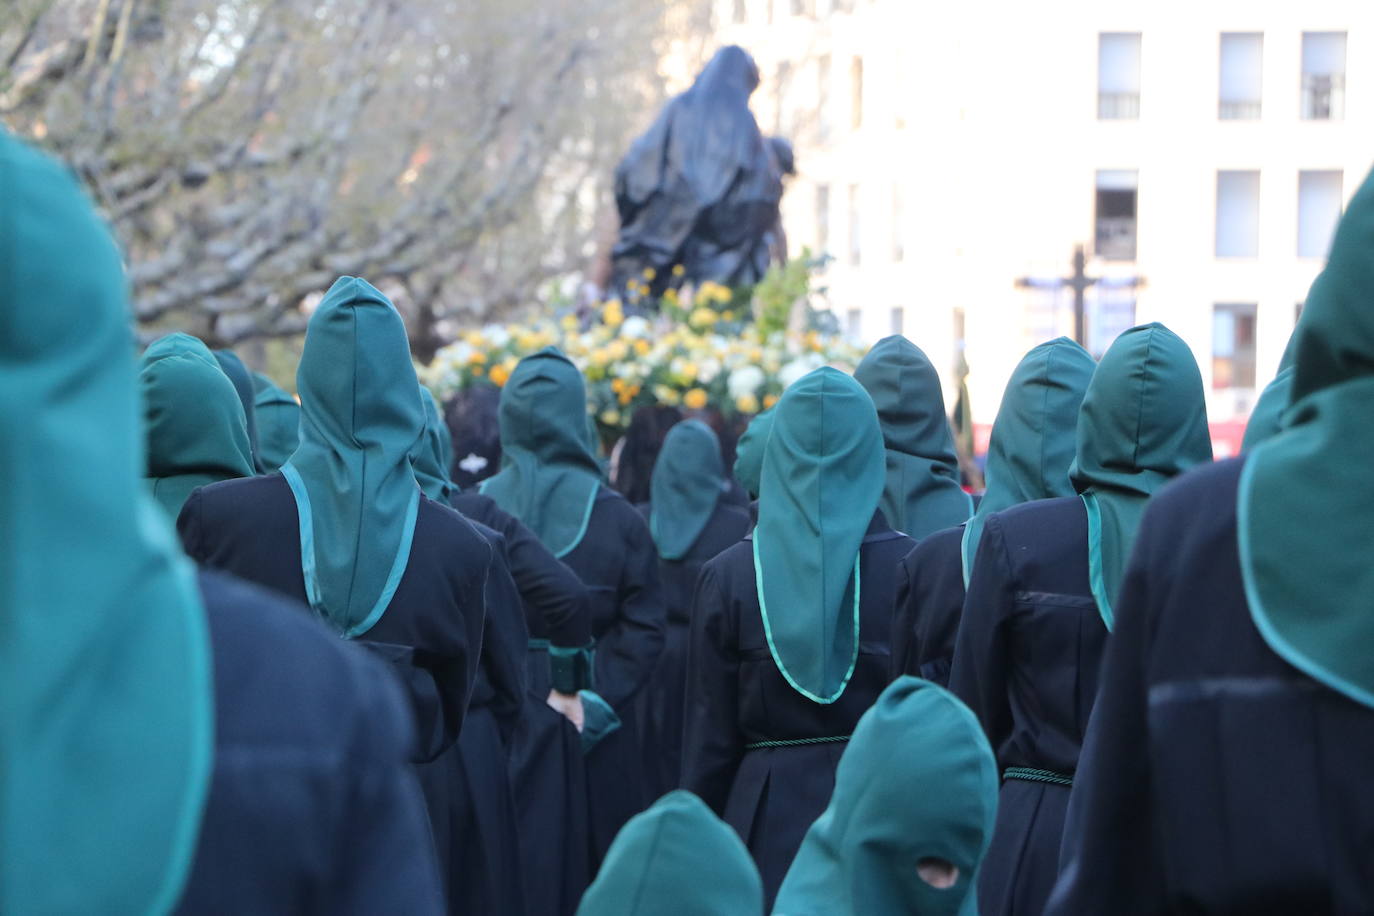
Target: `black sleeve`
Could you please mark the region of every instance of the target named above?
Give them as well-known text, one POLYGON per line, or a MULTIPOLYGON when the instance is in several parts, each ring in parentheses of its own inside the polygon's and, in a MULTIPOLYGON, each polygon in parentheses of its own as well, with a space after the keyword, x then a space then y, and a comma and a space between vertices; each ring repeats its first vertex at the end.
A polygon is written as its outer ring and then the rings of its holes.
POLYGON ((891 670, 890 675, 893 680, 905 674, 920 676, 919 666, 916 661, 915 632, 918 600, 915 585, 916 573, 914 567, 918 546, 905 555, 899 562, 897 572, 897 583, 892 624, 891 670))
POLYGON ((203 546, 201 519, 203 502, 202 492, 198 489, 192 492, 180 510, 176 523, 177 530, 183 549, 187 556, 199 565, 205 565, 206 553, 203 546))
POLYGON ((978 716, 995 754, 1011 732, 1012 722, 1007 677, 1007 630, 1013 609, 1016 587, 999 519, 994 515, 987 519, 972 571, 956 640, 948 687, 978 716))
POLYGON ((509 740, 523 702, 527 681, 526 661, 528 637, 519 593, 507 567, 504 539, 497 533, 493 545, 493 565, 489 573, 485 590, 486 610, 482 652, 482 665, 492 692, 491 709, 501 726, 503 736, 509 740))
POLYGON ((665 641, 666 615, 659 575, 658 556, 647 527, 637 513, 626 503, 620 512, 622 533, 620 548, 625 556, 617 592, 617 613, 614 620, 597 642, 595 664, 595 691, 622 715, 626 713, 624 707, 647 679, 662 651, 665 641))
POLYGON ((513 516, 503 513, 501 532, 505 538, 510 572, 522 598, 537 615, 548 640, 554 646, 572 649, 583 649, 591 643, 590 605, 587 590, 576 574, 554 556, 525 525, 513 516))
POLYGON ((698 794, 718 815, 722 815, 742 752, 738 724, 738 650, 730 620, 730 609, 720 587, 717 561, 707 563, 699 576, 693 600, 688 650, 682 773, 682 787, 698 794))

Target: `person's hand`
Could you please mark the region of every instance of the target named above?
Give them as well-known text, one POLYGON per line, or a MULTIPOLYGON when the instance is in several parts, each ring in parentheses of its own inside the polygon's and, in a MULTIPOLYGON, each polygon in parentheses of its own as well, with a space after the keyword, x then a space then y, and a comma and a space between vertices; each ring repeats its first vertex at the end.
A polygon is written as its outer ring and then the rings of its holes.
POLYGON ((546 700, 549 706, 567 718, 575 727, 580 734, 583 729, 584 723, 584 713, 581 698, 575 694, 563 694, 553 689, 546 700))

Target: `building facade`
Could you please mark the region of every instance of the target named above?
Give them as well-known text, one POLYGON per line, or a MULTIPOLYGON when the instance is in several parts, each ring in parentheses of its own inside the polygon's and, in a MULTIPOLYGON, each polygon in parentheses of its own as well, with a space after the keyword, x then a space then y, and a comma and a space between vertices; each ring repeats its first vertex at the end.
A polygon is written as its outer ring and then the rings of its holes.
POLYGON ((864 341, 904 332, 946 372, 946 398, 953 401, 953 368, 963 352, 976 422, 990 424, 1011 370, 1024 351, 1042 339, 1075 332, 1071 267, 1076 246, 1085 252, 1085 340, 1099 354, 1122 329, 1143 321, 1161 320, 1190 342, 1201 368, 1214 424, 1240 424, 1277 365, 1311 282, 1321 268, 1338 214, 1374 164, 1374 5, 1326 0, 1287 4, 1214 0, 1208 3, 993 2, 937 5, 904 0, 715 0, 718 42, 741 44, 755 56, 763 79, 752 103, 762 129, 793 141, 798 169, 784 200, 784 220, 793 256, 806 247, 830 256, 821 282, 842 326, 864 341))

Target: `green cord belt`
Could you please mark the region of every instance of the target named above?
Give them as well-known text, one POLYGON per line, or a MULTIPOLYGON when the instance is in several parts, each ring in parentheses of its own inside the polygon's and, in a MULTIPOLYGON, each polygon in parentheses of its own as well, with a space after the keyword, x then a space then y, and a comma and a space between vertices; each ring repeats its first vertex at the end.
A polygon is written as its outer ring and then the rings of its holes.
POLYGON ((1003 774, 1003 780, 1017 780, 1046 783, 1063 786, 1073 786, 1073 780, 1071 776, 1048 770, 1018 767, 1008 767, 1003 774))
POLYGON ((840 743, 850 741, 850 735, 840 736, 820 737, 793 739, 768 740, 751 743, 745 746, 746 750, 803 746, 832 743, 840 743))

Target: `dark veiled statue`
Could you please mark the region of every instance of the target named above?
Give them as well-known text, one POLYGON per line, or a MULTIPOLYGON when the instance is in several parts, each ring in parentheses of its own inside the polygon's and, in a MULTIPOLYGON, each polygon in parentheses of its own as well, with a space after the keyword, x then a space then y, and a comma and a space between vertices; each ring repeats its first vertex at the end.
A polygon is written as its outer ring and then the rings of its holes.
POLYGON ((784 168, 790 172, 791 162, 779 163, 778 149, 791 153, 787 142, 771 143, 762 136, 747 101, 759 82, 759 71, 751 56, 740 47, 728 46, 719 50, 687 91, 671 100, 648 131, 636 140, 617 168, 615 189, 621 229, 613 254, 613 286, 617 291, 652 267, 655 274, 650 293, 655 296, 682 281, 714 281, 730 286, 752 285, 762 278, 780 242, 779 206, 784 168), (685 273, 677 279, 670 274, 674 265, 682 265, 685 273))

